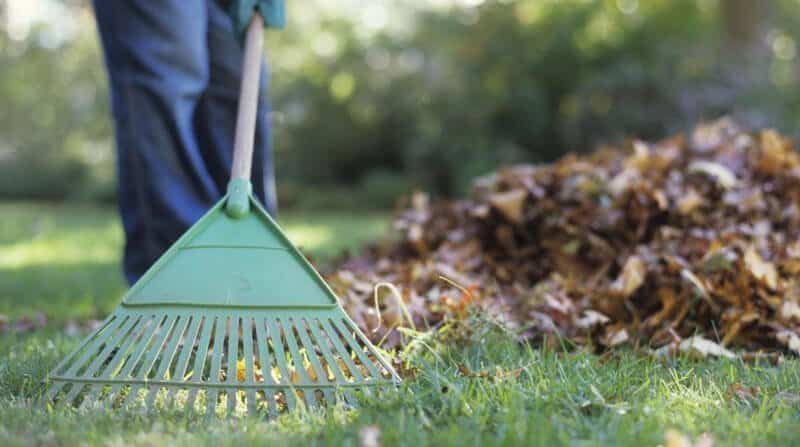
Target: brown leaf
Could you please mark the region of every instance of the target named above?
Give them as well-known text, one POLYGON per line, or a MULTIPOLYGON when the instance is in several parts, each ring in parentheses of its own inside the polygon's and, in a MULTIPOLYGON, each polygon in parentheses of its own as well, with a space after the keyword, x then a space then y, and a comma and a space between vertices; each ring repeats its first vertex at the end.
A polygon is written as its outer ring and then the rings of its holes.
POLYGON ((640 257, 634 255, 629 257, 626 262, 619 277, 611 285, 612 290, 619 293, 626 298, 630 296, 644 284, 646 275, 646 265, 640 257))
POLYGON ((767 286, 772 289, 777 289, 778 276, 776 268, 772 263, 764 261, 754 247, 750 245, 747 249, 744 256, 744 261, 753 277, 767 286))
POLYGON ((8 329, 9 323, 9 319, 6 315, 2 314, 0 314, 0 334, 5 333, 8 329))
POLYGON ((510 221, 517 224, 521 223, 523 219, 523 205, 528 194, 525 189, 514 189, 509 191, 492 194, 489 198, 489 201, 493 207, 497 209, 500 213, 510 221))
POLYGON ((727 390, 727 394, 728 398, 736 397, 744 401, 749 401, 754 400, 759 397, 761 391, 760 387, 754 386, 747 386, 740 383, 733 383, 728 386, 727 390))

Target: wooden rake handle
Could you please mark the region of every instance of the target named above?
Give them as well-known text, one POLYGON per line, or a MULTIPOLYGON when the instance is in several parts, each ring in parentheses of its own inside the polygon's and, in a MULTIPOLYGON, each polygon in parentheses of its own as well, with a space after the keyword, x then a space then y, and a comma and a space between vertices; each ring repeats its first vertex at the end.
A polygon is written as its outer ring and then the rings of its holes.
POLYGON ((250 178, 259 92, 259 86, 263 46, 263 20, 260 14, 255 12, 248 27, 244 49, 243 67, 235 133, 234 150, 231 178, 249 180, 250 178))
POLYGON ((233 157, 230 182, 228 186, 228 200, 226 204, 226 211, 231 217, 238 218, 243 216, 249 212, 249 196, 252 189, 250 181, 258 102, 263 46, 263 19, 259 13, 255 12, 248 26, 244 48, 243 66, 235 133, 233 157))

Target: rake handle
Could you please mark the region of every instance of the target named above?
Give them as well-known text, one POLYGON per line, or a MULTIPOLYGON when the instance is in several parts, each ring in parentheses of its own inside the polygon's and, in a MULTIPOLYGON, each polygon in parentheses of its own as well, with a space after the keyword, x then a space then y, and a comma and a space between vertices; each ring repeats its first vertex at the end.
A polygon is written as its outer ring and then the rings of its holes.
POLYGON ((263 45, 263 20, 260 14, 255 12, 248 27, 244 49, 243 67, 235 133, 233 160, 232 164, 231 179, 237 179, 250 180, 258 101, 263 45))

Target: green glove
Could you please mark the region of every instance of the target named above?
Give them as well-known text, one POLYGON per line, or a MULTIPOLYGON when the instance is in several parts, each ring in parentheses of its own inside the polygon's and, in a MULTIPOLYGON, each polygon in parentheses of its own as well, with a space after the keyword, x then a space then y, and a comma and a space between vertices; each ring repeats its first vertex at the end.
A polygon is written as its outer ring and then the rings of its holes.
POLYGON ((265 26, 277 28, 284 28, 286 20, 284 0, 232 0, 228 11, 233 21, 234 31, 241 42, 243 42, 246 31, 254 12, 258 10, 264 20, 265 26))

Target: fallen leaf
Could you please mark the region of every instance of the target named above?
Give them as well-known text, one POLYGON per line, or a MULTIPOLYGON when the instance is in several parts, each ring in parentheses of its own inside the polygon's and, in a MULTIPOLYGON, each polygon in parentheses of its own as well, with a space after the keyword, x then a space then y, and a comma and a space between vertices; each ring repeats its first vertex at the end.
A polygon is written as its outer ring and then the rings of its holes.
POLYGON ((689 189, 686 194, 679 199, 677 203, 677 209, 680 214, 684 215, 688 215, 692 213, 705 203, 705 199, 698 192, 693 189, 689 189))
POLYGON ((744 401, 749 401, 754 400, 759 397, 761 391, 760 387, 754 386, 747 386, 740 383, 733 383, 728 386, 727 390, 727 394, 729 398, 736 397, 744 401))
POLYGON ((236 366, 236 370, 237 380, 243 383, 246 379, 246 368, 244 359, 241 359, 237 361, 236 366))
POLYGON ((613 282, 611 286, 614 291, 619 293, 626 298, 630 296, 644 284, 646 275, 646 268, 645 264, 639 256, 630 256, 623 267, 622 272, 618 278, 613 282))
POLYGON ((704 298, 708 299, 709 295, 705 285, 702 282, 694 273, 687 269, 683 269, 681 272, 681 277, 691 284, 694 288, 698 295, 704 298))
POLYGON ((380 428, 376 425, 368 425, 360 429, 358 433, 359 445, 361 447, 381 447, 381 432, 380 428))
POLYGON ((693 336, 682 341, 679 345, 679 350, 684 353, 702 358, 710 356, 715 357, 723 357, 731 359, 735 359, 736 355, 732 352, 726 349, 720 345, 712 341, 699 336, 693 336))
POLYGON ((628 341, 630 337, 626 329, 622 327, 621 329, 609 330, 602 341, 602 344, 608 347, 612 347, 620 345, 628 341))
POLYGON ((0 335, 8 330, 9 323, 9 319, 6 315, 2 314, 0 314, 0 335))
POLYGON ((763 283, 768 287, 772 289, 776 289, 778 275, 775 266, 771 263, 764 261, 754 247, 750 246, 746 251, 744 257, 744 261, 754 278, 763 283))
POLYGON ((781 318, 787 321, 794 320, 800 321, 800 306, 797 302, 791 301, 784 301, 781 307, 780 312, 781 318))
POLYGON ((589 309, 584 312, 582 317, 576 321, 576 326, 580 328, 591 328, 595 326, 604 324, 609 322, 611 320, 606 316, 599 312, 589 309))
POLYGON ((32 317, 25 316, 21 317, 15 321, 13 326, 13 330, 18 333, 24 333, 33 331, 37 329, 43 328, 47 323, 47 318, 43 313, 39 312, 32 317))
POLYGON ((800 354, 800 336, 793 332, 788 330, 784 330, 776 333, 776 339, 789 349, 797 354, 800 354))
POLYGON ((528 194, 526 190, 522 189, 514 189, 509 191, 493 194, 489 197, 489 201, 493 207, 497 209, 500 213, 510 221, 517 224, 521 223, 523 218, 523 205, 528 194))
POLYGON ((691 173, 701 173, 709 176, 714 179, 717 183, 725 189, 730 189, 736 186, 738 183, 736 176, 726 167, 718 163, 707 161, 700 160, 692 162, 687 169, 691 173))

